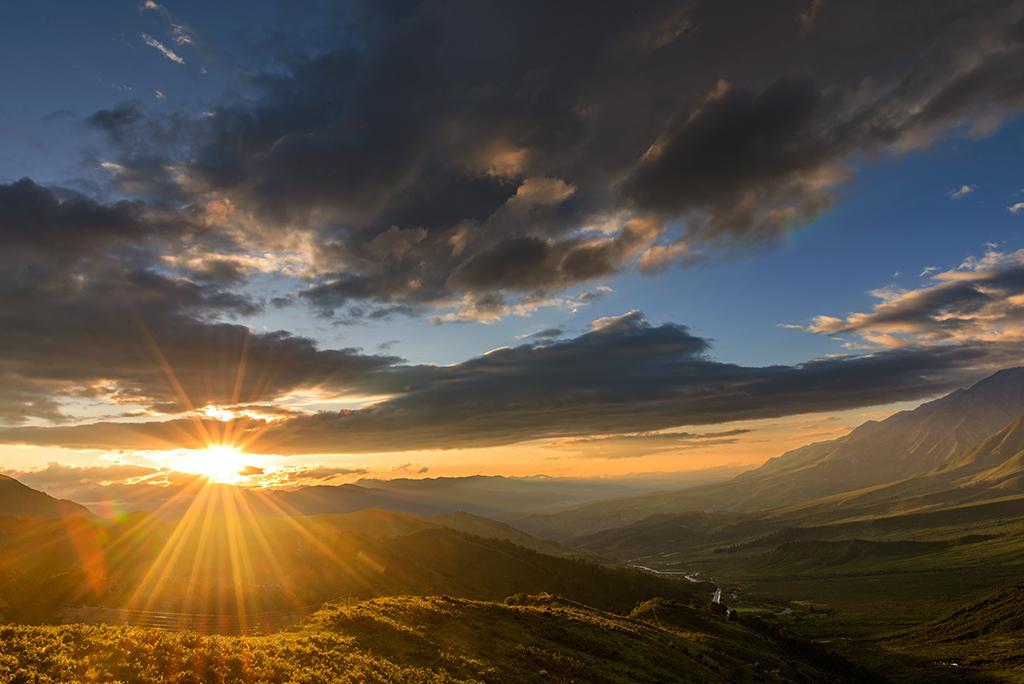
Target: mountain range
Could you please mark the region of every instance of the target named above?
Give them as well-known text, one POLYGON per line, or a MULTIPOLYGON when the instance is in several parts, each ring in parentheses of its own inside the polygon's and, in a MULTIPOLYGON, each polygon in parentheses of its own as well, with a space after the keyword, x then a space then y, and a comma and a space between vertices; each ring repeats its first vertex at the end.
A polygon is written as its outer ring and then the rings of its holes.
POLYGON ((781 516, 793 520, 865 506, 878 513, 888 505, 910 507, 908 498, 919 497, 916 505, 940 505, 1024 493, 1024 464, 1019 452, 1024 449, 1022 418, 1024 414, 1024 367, 1000 371, 974 385, 908 411, 899 412, 882 421, 868 421, 841 438, 800 447, 726 481, 688 489, 595 502, 554 513, 529 515, 513 523, 536 536, 564 540, 638 522, 650 516, 703 512, 756 513, 759 519, 781 516))

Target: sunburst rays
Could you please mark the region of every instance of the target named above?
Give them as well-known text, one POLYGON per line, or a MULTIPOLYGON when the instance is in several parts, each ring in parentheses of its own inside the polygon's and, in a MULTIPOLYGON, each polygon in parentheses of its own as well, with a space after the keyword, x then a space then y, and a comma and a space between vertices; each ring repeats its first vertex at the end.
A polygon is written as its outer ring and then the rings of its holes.
POLYGON ((304 594, 294 581, 294 563, 281 562, 278 548, 287 537, 315 550, 315 555, 346 573, 347 559, 326 544, 313 528, 315 523, 295 519, 292 513, 258 491, 228 485, 245 479, 240 471, 251 463, 244 448, 259 436, 268 423, 232 409, 244 401, 247 382, 259 390, 260 378, 246 378, 250 348, 248 333, 242 341, 227 404, 197 407, 154 337, 140 320, 139 328, 156 363, 190 420, 178 441, 183 446, 169 463, 176 471, 194 474, 154 511, 121 522, 64 520, 65 532, 78 557, 92 601, 116 601, 117 607, 133 611, 176 611, 230 616, 243 630, 268 606, 260 592, 271 586, 276 587, 275 608, 283 601, 291 608, 299 606, 304 594), (108 526, 119 525, 113 539, 107 534, 108 526))

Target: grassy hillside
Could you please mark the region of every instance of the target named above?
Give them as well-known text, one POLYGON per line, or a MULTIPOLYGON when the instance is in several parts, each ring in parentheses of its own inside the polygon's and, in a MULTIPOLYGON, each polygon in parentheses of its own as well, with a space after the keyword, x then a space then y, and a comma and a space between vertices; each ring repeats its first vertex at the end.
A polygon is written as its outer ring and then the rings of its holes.
POLYGON ((933 621, 881 641, 882 652, 898 656, 899 660, 912 666, 899 678, 911 681, 935 681, 944 674, 952 681, 1024 681, 1024 586, 1016 585, 995 591, 974 602, 964 605, 933 621))
POLYGON ((265 681, 320 682, 438 682, 461 681, 506 682, 855 682, 872 681, 867 673, 815 646, 718 618, 698 608, 671 602, 648 602, 628 617, 603 612, 552 596, 517 597, 500 604, 443 597, 387 598, 323 609, 297 631, 262 637, 211 637, 119 627, 72 626, 54 627, 0 626, 0 680, 26 682, 252 682, 265 681))
POLYGON ((429 519, 382 511, 365 511, 343 516, 240 518, 216 509, 193 520, 172 521, 140 513, 116 522, 80 519, 47 521, 0 519, 0 613, 19 620, 50 619, 64 606, 89 605, 197 613, 260 613, 316 604, 342 596, 361 598, 406 594, 446 594, 479 599, 495 599, 519 592, 556 592, 605 609, 628 610, 638 601, 657 595, 680 597, 709 596, 713 587, 674 582, 633 571, 544 554, 503 539, 487 538, 458 532, 429 519))

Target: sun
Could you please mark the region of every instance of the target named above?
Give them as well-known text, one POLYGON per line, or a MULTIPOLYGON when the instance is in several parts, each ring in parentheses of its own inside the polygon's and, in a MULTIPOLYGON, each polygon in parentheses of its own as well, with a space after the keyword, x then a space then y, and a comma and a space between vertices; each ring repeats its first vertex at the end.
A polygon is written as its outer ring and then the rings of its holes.
POLYGON ((229 484, 239 482, 245 479, 249 474, 244 471, 251 466, 251 457, 245 454, 235 447, 224 445, 214 445, 202 450, 182 452, 175 458, 173 466, 176 470, 200 475, 213 482, 229 484))

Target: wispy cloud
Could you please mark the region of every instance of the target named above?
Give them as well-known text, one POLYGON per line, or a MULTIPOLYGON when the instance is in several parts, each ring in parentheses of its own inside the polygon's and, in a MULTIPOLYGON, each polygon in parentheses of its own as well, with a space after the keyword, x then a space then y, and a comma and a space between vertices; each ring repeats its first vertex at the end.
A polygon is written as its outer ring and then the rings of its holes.
POLYGON ((168 59, 179 64, 185 65, 185 60, 158 40, 146 33, 143 33, 139 35, 145 44, 159 51, 168 59))
POLYGON ((948 196, 953 199, 960 199, 972 193, 976 190, 976 186, 965 184, 949 192, 948 196))
POLYGON ((1008 211, 1013 215, 1017 215, 1024 211, 1024 202, 1018 202, 1013 204, 1008 207, 1008 211))
POLYGON ((843 317, 823 315, 815 317, 806 331, 832 335, 849 333, 858 336, 868 348, 920 347, 935 345, 956 345, 1005 342, 1017 344, 1024 339, 1024 250, 1006 253, 990 249, 984 255, 966 258, 956 269, 941 271, 930 267, 921 272, 930 279, 924 286, 913 289, 885 287, 870 292, 879 301, 870 311, 850 313, 843 317))
POLYGON ((171 32, 174 42, 180 45, 187 45, 192 43, 193 39, 185 27, 179 24, 171 24, 171 32))

